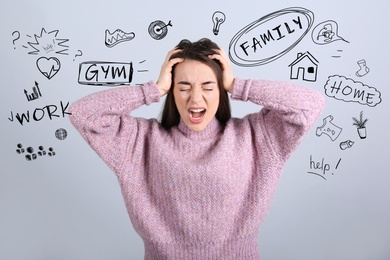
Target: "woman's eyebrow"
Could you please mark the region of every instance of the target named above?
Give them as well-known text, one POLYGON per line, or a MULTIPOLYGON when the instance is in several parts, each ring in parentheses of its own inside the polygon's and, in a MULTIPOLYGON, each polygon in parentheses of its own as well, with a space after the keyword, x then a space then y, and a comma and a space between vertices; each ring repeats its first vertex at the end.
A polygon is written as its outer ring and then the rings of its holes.
MULTIPOLYGON (((212 80, 208 80, 210 81, 206 81, 201 84, 203 85, 216 84, 216 82, 212 80)), ((184 85, 191 85, 191 83, 187 81, 178 81, 177 84, 184 85)))
POLYGON ((211 80, 209 81, 203 82, 202 85, 215 84, 216 82, 211 80))
POLYGON ((177 83, 177 84, 186 85, 191 85, 189 82, 185 81, 180 81, 178 82, 177 83))

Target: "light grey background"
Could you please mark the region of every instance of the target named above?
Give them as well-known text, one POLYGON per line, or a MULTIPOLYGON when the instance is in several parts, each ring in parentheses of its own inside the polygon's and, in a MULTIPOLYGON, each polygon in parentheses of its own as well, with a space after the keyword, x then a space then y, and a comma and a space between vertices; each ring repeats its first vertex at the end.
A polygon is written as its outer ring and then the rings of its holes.
MULTIPOLYGON (((1 1, 0 6, 0 69, 2 95, 0 120, 1 124, 0 171, 0 259, 12 260, 51 259, 143 259, 143 243, 131 226, 116 178, 108 168, 88 146, 70 124, 67 117, 48 118, 23 124, 7 119, 18 113, 32 112, 37 108, 71 102, 90 93, 108 88, 104 87, 80 85, 77 81, 79 63, 89 61, 134 62, 133 85, 157 79, 161 64, 167 52, 183 38, 194 40, 208 36, 227 51, 232 37, 242 28, 268 14, 289 7, 303 7, 313 12, 315 16, 312 28, 299 44, 280 58, 266 65, 251 67, 232 66, 237 77, 290 80, 289 64, 296 59, 297 53, 309 51, 319 62, 317 81, 310 82, 299 79, 294 81, 322 92, 326 98, 325 111, 299 148, 286 165, 270 211, 258 239, 261 254, 264 260, 287 259, 362 259, 390 259, 390 238, 389 115, 389 85, 388 81, 390 53, 388 1, 266 1, 167 1, 71 1, 65 2, 43 1, 1 1), (341 75, 375 88, 381 93, 382 102, 375 107, 337 100, 325 95, 324 89, 328 76, 341 75), (34 49, 27 42, 33 42, 34 34, 39 36, 43 27, 48 32, 59 30, 57 39, 69 39, 67 54, 27 54, 34 49), (310 34, 315 25, 328 20, 337 21, 339 35, 349 42, 337 41, 324 45, 314 44, 310 34), (62 68, 50 80, 37 70, 36 61, 41 56, 59 58, 62 68), (117 29, 135 33, 135 38, 111 48, 104 46, 104 33, 106 29, 113 31, 117 29), (56 156, 38 156, 37 160, 27 161, 24 154, 16 153, 18 143, 38 150, 38 146, 53 147, 56 156), (325 135, 316 136, 316 129, 329 114, 333 116, 333 123, 343 130, 335 142, 325 135), (152 39, 146 29, 154 20, 173 21, 166 37, 160 40, 152 39), (367 139, 359 139, 351 117, 358 117, 361 110, 367 119, 367 139), (221 11, 227 16, 218 35, 213 35, 211 17, 215 11, 221 11), (39 82, 42 98, 28 102, 23 90, 31 91, 35 81, 39 82), (365 59, 370 72, 362 78, 354 74, 359 68, 357 61, 365 59), (312 160, 329 167, 324 178, 307 172, 322 172, 313 168, 312 160), (68 135, 65 140, 57 140, 53 132, 60 128, 67 129, 68 135), (348 140, 355 141, 351 148, 340 150, 339 143, 348 140)), ((248 103, 232 102, 233 114, 240 117, 260 108, 248 103)), ((162 102, 135 111, 136 116, 155 117, 159 115, 162 102)))

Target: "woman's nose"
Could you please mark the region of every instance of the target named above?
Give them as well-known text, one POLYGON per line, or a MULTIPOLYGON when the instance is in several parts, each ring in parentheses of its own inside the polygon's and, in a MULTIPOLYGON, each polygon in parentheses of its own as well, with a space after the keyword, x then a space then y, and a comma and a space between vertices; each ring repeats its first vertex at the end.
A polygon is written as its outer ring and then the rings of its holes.
POLYGON ((191 98, 193 103, 196 103, 202 100, 202 91, 198 89, 193 89, 192 93, 191 94, 191 98))

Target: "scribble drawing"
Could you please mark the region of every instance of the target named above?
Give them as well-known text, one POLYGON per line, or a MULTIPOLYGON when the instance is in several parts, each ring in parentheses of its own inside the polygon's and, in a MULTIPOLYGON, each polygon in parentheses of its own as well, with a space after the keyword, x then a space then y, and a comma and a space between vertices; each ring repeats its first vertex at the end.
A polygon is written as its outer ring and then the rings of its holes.
POLYGON ((327 81, 324 87, 325 93, 328 97, 332 97, 338 100, 349 102, 354 102, 372 107, 374 107, 382 101, 381 94, 376 88, 368 86, 360 82, 342 76, 336 75, 332 75, 334 76, 329 76, 327 81))
POLYGON ((37 67, 40 72, 47 78, 50 80, 53 77, 58 73, 61 67, 61 64, 59 60, 55 57, 45 58, 47 57, 40 57, 36 62, 37 67))
POLYGON ((357 131, 359 136, 361 139, 365 139, 367 137, 366 124, 368 120, 367 118, 365 119, 363 119, 363 110, 362 112, 361 110, 359 119, 358 119, 355 117, 351 118, 353 119, 353 125, 357 127, 357 131))
POLYGON ((107 29, 105 32, 105 45, 110 48, 113 47, 118 44, 124 42, 129 41, 135 38, 135 33, 133 32, 127 33, 119 29, 117 29, 113 32, 112 33, 107 29))
POLYGON ((225 22, 226 18, 225 14, 223 12, 217 11, 213 13, 212 17, 213 27, 213 31, 214 35, 218 35, 220 28, 221 24, 225 22))
POLYGON ((304 54, 300 53, 297 54, 297 58, 288 66, 291 67, 290 78, 293 79, 298 79, 300 74, 301 74, 301 79, 305 80, 306 81, 316 81, 317 77, 318 65, 319 63, 310 52, 305 52, 304 54))
POLYGON ((166 27, 171 26, 172 28, 172 24, 170 20, 168 23, 169 24, 166 24, 162 21, 158 20, 156 20, 149 25, 148 30, 149 33, 152 38, 156 40, 160 40, 164 38, 165 38, 168 32, 168 28, 166 27))
POLYGON ((302 8, 296 7, 283 9, 269 14, 255 21, 241 29, 232 39, 229 45, 229 57, 234 64, 246 67, 263 65, 271 62, 283 56, 296 46, 306 35, 312 26, 314 19, 314 14, 309 10, 302 8))
POLYGON ((126 84, 130 84, 132 80, 133 71, 133 67, 132 62, 129 63, 117 62, 91 61, 80 63, 79 70, 79 75, 78 82, 85 85, 106 86, 113 86, 126 84))
POLYGON ((370 69, 367 67, 366 62, 363 58, 361 61, 360 59, 357 63, 360 68, 355 74, 357 75, 355 76, 361 77, 365 76, 368 72, 369 74, 370 69))
POLYGON ((28 101, 30 101, 38 99, 40 97, 42 97, 41 91, 40 91, 38 83, 35 80, 35 85, 32 89, 33 92, 30 95, 26 89, 24 91, 26 97, 28 101))
POLYGON ((319 24, 313 29, 312 34, 312 39, 314 43, 321 45, 328 44, 335 41, 341 40, 347 43, 350 43, 338 35, 338 25, 335 21, 331 20, 329 20, 323 22, 319 24))
MULTIPOLYGON (((61 39, 57 38, 57 36, 59 32, 59 30, 55 30, 48 32, 43 28, 42 29, 39 36, 35 34, 34 33, 34 38, 35 42, 28 42, 28 45, 34 50, 27 53, 35 55, 39 54, 42 50, 45 53, 56 52, 54 53, 59 54, 68 55, 67 51, 68 51, 69 46, 64 44, 70 40, 68 39, 61 39)), ((29 34, 27 36, 32 38, 29 34)))
POLYGON ((55 156, 55 152, 53 148, 51 147, 49 148, 49 152, 46 152, 44 147, 42 145, 38 147, 38 151, 36 152, 33 147, 27 147, 25 150, 20 142, 17 146, 16 153, 19 154, 25 154, 25 158, 27 161, 31 161, 35 160, 39 157, 42 157, 46 155, 53 156, 55 156))
POLYGON ((323 125, 319 127, 317 127, 316 131, 316 135, 319 136, 320 136, 323 134, 327 135, 332 141, 335 141, 339 136, 342 131, 342 128, 341 128, 336 125, 332 123, 333 119, 334 119, 332 115, 330 115, 323 119, 323 125))
POLYGON ((341 142, 340 145, 339 144, 341 150, 344 150, 352 147, 354 143, 353 141, 349 140, 343 142, 341 142))

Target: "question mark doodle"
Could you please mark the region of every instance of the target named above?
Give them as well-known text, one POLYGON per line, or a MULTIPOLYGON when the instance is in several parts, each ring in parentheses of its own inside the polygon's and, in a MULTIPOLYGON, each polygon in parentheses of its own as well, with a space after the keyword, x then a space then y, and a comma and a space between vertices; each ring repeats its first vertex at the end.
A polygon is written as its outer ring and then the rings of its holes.
POLYGON ((74 59, 78 56, 82 56, 83 54, 81 50, 79 50, 77 51, 81 54, 76 53, 78 54, 75 54, 75 56, 73 60, 74 61, 76 60, 74 59))
MULTIPOLYGON (((20 38, 20 34, 19 31, 14 31, 12 34, 13 37, 16 32, 17 34, 18 35, 16 39, 13 40, 13 45, 15 45, 15 42, 20 38)), ((16 49, 16 47, 13 48, 16 49)))

